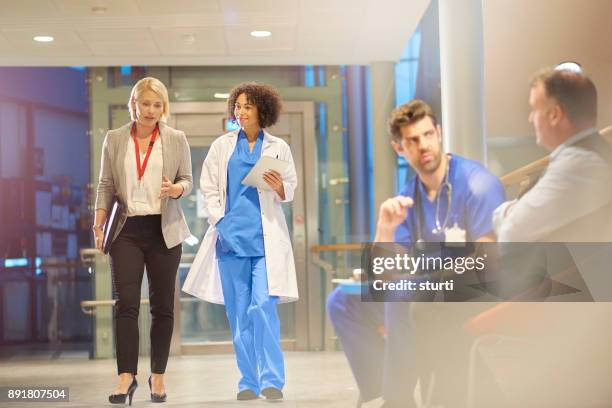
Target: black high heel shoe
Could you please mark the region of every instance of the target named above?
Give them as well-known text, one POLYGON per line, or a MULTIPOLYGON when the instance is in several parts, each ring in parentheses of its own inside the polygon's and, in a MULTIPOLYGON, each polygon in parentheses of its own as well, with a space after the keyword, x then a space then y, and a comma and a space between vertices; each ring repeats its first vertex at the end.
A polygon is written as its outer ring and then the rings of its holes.
POLYGON ((161 403, 166 402, 167 397, 167 393, 160 394, 156 394, 152 392, 152 386, 151 377, 150 375, 148 382, 150 390, 150 393, 151 401, 155 403, 161 403))
POLYGON ((108 397, 110 404, 125 404, 127 398, 129 401, 129 405, 132 406, 132 401, 133 395, 138 385, 138 384, 134 375, 133 380, 125 394, 113 394, 108 397))

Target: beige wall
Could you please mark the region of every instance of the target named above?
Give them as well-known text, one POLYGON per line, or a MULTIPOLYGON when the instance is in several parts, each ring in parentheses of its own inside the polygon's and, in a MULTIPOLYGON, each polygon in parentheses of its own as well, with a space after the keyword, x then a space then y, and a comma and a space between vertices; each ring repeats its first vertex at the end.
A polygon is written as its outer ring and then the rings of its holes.
POLYGON ((599 128, 612 124, 612 23, 612 0, 483 0, 485 64, 485 87, 487 130, 488 137, 513 136, 533 136, 533 131, 527 121, 529 77, 541 67, 552 66, 564 60, 574 60, 580 63, 596 84, 599 94, 599 128))

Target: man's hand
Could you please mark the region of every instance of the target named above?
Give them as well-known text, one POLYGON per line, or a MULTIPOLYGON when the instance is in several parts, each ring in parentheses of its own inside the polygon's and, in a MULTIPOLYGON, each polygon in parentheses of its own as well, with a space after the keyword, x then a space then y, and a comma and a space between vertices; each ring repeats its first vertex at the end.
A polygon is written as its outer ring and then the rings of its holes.
POLYGON ((413 201, 410 197, 404 196, 396 196, 383 202, 380 208, 376 232, 375 242, 393 242, 394 238, 393 235, 396 227, 405 220, 408 214, 408 208, 413 206, 413 201))
POLYGON ((285 199, 285 195, 283 181, 281 175, 277 172, 273 170, 268 170, 263 174, 263 178, 266 183, 278 194, 282 201, 285 199))

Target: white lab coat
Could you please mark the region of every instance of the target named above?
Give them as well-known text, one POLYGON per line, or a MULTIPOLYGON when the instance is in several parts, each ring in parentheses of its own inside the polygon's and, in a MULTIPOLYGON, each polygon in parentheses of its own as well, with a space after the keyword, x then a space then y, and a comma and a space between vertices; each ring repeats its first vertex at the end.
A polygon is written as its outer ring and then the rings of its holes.
MULTIPOLYGON (((216 223, 225 215, 228 162, 236 146, 238 131, 233 131, 217 138, 211 146, 203 165, 200 181, 200 187, 205 199, 205 205, 209 215, 208 221, 210 225, 199 248, 182 288, 184 292, 212 303, 224 304, 216 252, 217 233, 215 227, 216 223)), ((289 302, 298 300, 296 272, 292 248, 287 225, 280 203, 292 201, 297 183, 297 177, 290 148, 285 141, 264 131, 262 150, 262 156, 274 157, 291 163, 288 171, 282 175, 286 200, 282 200, 275 192, 258 189, 260 202, 268 283, 269 295, 279 297, 279 302, 289 302)))

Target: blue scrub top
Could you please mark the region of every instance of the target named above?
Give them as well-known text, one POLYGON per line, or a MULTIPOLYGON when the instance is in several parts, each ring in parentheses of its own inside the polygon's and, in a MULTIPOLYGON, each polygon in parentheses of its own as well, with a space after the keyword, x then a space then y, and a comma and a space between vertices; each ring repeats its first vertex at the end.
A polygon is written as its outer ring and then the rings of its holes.
MULTIPOLYGON (((499 179, 492 174, 479 163, 456 155, 450 155, 448 180, 452 187, 451 203, 449 208, 448 201, 448 196, 446 188, 441 191, 439 207, 439 223, 443 224, 448 209, 449 215, 446 227, 451 228, 456 224, 460 228, 466 231, 466 241, 471 242, 493 231, 492 216, 494 210, 505 201, 505 192, 499 179)), ((436 226, 436 200, 430 201, 423 183, 419 181, 419 193, 423 220, 421 228, 422 239, 426 242, 445 242, 444 233, 433 233, 436 226)), ((395 229, 395 242, 410 243, 416 240, 417 213, 415 205, 409 209, 407 219, 395 229)), ((410 179, 400 194, 414 199, 416 176, 410 179)))
POLYGON ((264 133, 260 131, 252 152, 249 151, 249 144, 244 131, 240 130, 235 149, 228 162, 227 179, 227 197, 225 215, 217 224, 216 228, 220 236, 217 248, 224 252, 231 252, 240 257, 253 257, 264 256, 264 245, 259 196, 256 188, 241 184, 243 180, 261 156, 264 133))

